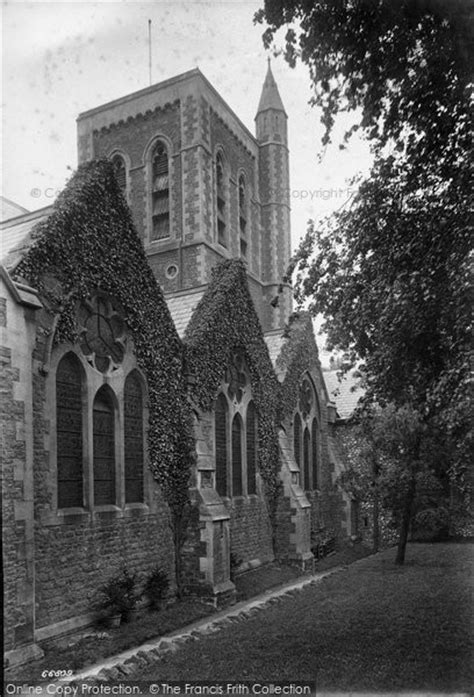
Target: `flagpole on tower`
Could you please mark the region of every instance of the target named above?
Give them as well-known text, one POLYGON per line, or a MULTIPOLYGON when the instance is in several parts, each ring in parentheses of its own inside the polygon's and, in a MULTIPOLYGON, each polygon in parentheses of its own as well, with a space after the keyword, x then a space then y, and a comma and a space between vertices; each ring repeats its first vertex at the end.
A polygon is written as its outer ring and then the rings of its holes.
POLYGON ((148 19, 148 32, 149 54, 149 83, 151 86, 152 82, 152 53, 151 32, 151 26, 152 22, 151 19, 148 19))

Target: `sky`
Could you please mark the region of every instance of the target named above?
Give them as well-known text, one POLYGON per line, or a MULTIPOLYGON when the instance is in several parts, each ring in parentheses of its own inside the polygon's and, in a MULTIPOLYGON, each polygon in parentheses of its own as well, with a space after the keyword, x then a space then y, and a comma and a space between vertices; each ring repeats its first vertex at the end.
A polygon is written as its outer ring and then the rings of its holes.
MULTIPOLYGON (((261 36, 265 27, 253 25, 253 15, 261 6, 261 2, 229 0, 214 2, 160 2, 146 3, 130 0, 119 2, 20 2, 13 0, 2 4, 3 24, 2 77, 3 195, 30 210, 50 205, 77 165, 75 121, 79 113, 148 86, 149 82, 148 19, 152 20, 152 82, 157 83, 196 67, 200 69, 249 129, 254 133, 254 119, 270 53, 264 49, 261 36)), ((340 151, 338 145, 345 129, 352 120, 337 123, 333 145, 329 146, 320 162, 322 129, 319 112, 308 104, 311 94, 308 70, 303 64, 292 70, 281 56, 272 57, 272 70, 288 115, 293 247, 304 234, 309 218, 318 219, 345 205, 355 191, 349 180, 360 171, 367 172, 371 161, 365 141, 353 138, 347 150, 340 151)))

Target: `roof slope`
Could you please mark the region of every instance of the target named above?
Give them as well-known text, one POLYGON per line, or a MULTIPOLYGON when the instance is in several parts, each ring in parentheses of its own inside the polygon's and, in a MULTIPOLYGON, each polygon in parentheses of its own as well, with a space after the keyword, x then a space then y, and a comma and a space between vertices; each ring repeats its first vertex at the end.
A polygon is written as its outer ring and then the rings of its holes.
POLYGON ((360 381, 357 375, 354 371, 342 375, 339 381, 340 371, 334 370, 332 371, 324 371, 323 374, 330 400, 335 402, 339 419, 347 419, 352 416, 358 404, 360 398, 364 395, 365 391, 360 385, 360 381))
POLYGON ((204 291, 195 291, 183 294, 173 295, 166 296, 166 301, 177 331, 180 338, 183 338, 184 335, 191 318, 197 306, 203 295, 204 291))
POLYGON ((270 60, 268 63, 268 68, 261 95, 258 107, 257 114, 270 109, 273 109, 285 112, 284 106, 279 93, 277 85, 270 67, 270 60))
POLYGON ((47 218, 53 210, 52 205, 30 213, 25 213, 3 222, 0 224, 1 234, 1 262, 7 270, 12 271, 25 255, 32 244, 34 240, 34 229, 36 225, 47 218))
POLYGON ((23 214, 29 211, 25 208, 3 196, 1 196, 1 221, 5 221, 23 214))

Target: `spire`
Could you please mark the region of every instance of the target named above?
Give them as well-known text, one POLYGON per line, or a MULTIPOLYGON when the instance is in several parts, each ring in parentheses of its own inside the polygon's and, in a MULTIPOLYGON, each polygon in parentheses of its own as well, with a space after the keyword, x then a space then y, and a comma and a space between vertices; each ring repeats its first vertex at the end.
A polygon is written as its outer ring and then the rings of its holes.
POLYGON ((270 57, 268 57, 268 67, 266 76, 262 90, 261 96, 257 112, 257 115, 264 111, 271 109, 281 111, 285 113, 285 111, 278 89, 275 79, 271 70, 270 57))

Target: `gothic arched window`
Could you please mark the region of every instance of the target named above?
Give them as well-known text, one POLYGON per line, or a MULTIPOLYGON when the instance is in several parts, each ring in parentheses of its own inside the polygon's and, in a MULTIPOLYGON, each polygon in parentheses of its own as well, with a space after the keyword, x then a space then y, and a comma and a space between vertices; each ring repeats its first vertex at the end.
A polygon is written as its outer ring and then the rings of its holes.
POLYGON ((302 486, 305 490, 309 490, 311 488, 310 475, 310 455, 311 441, 310 434, 308 428, 305 428, 303 440, 303 477, 302 486))
POLYGON ((318 465, 319 405, 316 392, 309 377, 305 377, 301 382, 294 419, 293 434, 293 448, 295 461, 300 470, 300 481, 302 488, 307 491, 316 489, 318 485, 318 465))
POLYGON ((168 152, 164 143, 158 140, 151 153, 151 203, 152 211, 151 216, 152 220, 151 239, 152 241, 164 239, 170 236, 170 202, 169 161, 168 152))
POLYGON ((257 422, 255 408, 253 402, 250 402, 247 409, 246 429, 247 463, 247 493, 250 495, 256 493, 256 467, 257 445, 257 422))
POLYGON ((144 464, 143 435, 143 399, 141 383, 136 374, 132 372, 126 378, 124 392, 124 439, 125 461, 125 503, 143 502, 144 493, 143 486, 144 464))
POLYGON ((217 240, 220 245, 227 247, 227 188, 225 164, 222 154, 218 153, 216 157, 215 171, 216 193, 217 221, 217 240))
POLYGON ((115 479, 115 412, 108 386, 100 388, 94 400, 93 409, 93 467, 94 489, 94 505, 116 504, 115 479))
POLYGON ((296 463, 299 467, 301 464, 301 442, 300 444, 301 436, 301 418, 297 412, 294 419, 294 455, 296 463))
POLYGON ((311 436, 312 456, 312 479, 313 489, 318 488, 318 429, 318 423, 315 417, 312 422, 311 436))
POLYGON ((243 494, 242 459, 242 420, 239 414, 236 414, 233 420, 232 427, 232 496, 240 496, 243 494))
POLYGON ((82 404, 82 373, 79 361, 73 353, 68 353, 61 359, 56 372, 56 419, 57 457, 57 508, 80 507, 84 506, 83 495, 83 427, 82 404))
POLYGON ((228 460, 227 449, 227 440, 228 412, 227 401, 224 395, 220 394, 216 402, 215 415, 215 448, 216 470, 216 489, 220 496, 228 496, 227 481, 227 464, 228 460))
POLYGON ((239 178, 238 188, 239 198, 239 222, 240 244, 240 257, 247 258, 247 243, 248 245, 247 236, 247 194, 245 180, 242 174, 239 178))
POLYGON ((257 494, 258 415, 251 393, 250 375, 243 351, 237 350, 232 353, 215 407, 215 452, 216 486, 217 493, 230 498, 257 494))
POLYGON ((127 191, 127 173, 126 166, 124 158, 121 155, 117 154, 112 157, 112 163, 114 174, 122 194, 126 197, 127 191))

